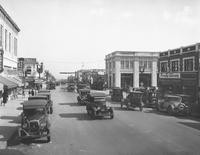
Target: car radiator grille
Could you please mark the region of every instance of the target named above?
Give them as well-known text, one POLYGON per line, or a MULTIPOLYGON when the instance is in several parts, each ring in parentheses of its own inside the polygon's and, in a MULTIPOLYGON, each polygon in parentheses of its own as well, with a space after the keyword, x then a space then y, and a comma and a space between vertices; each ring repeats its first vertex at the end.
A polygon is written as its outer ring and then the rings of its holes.
POLYGON ((37 131, 39 128, 38 122, 30 122, 30 130, 33 131, 37 131))

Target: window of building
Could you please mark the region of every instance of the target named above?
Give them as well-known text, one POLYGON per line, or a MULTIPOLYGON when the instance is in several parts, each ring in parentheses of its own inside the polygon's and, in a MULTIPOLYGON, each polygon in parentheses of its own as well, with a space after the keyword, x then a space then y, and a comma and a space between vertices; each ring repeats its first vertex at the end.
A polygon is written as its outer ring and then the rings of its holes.
POLYGON ((115 67, 115 61, 111 62, 113 63, 113 70, 115 67))
POLYGON ((7 30, 5 28, 5 50, 7 50, 7 30))
POLYGON ((149 66, 146 68, 151 69, 152 69, 152 61, 148 61, 147 65, 149 66))
POLYGON ((11 33, 9 33, 9 52, 11 52, 11 33))
POLYGON ((194 71, 194 57, 189 57, 191 58, 185 58, 183 59, 184 67, 184 71, 194 71))
POLYGON ((130 61, 130 67, 132 70, 134 66, 134 62, 132 61, 130 61))
POLYGON ((177 59, 175 60, 171 60, 171 71, 174 72, 179 71, 179 60, 177 59))
POLYGON ((3 46, 3 25, 0 25, 0 46, 3 46))
POLYGON ((124 69, 124 60, 121 60, 121 69, 124 69))
POLYGON ((168 62, 166 61, 162 61, 164 62, 160 62, 160 71, 163 72, 167 72, 168 70, 168 62))
POLYGON ((109 62, 109 69, 111 69, 111 62, 109 62))
POLYGON ((129 60, 126 60, 125 63, 125 68, 128 69, 129 69, 129 60))
POLYGON ((17 46, 18 43, 17 38, 14 37, 14 55, 17 56, 17 52, 18 44, 17 46))

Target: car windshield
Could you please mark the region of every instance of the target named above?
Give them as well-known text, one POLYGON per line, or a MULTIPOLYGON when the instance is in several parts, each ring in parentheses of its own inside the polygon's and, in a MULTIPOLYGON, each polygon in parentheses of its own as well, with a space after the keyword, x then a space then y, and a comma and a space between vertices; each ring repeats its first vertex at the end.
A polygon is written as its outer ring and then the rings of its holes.
POLYGON ((45 114, 45 109, 43 108, 39 108, 35 109, 28 109, 24 110, 24 114, 27 116, 32 116, 38 114, 45 114))
POLYGON ((181 100, 181 98, 179 97, 168 97, 167 96, 166 101, 171 102, 172 101, 176 102, 180 102, 181 100))

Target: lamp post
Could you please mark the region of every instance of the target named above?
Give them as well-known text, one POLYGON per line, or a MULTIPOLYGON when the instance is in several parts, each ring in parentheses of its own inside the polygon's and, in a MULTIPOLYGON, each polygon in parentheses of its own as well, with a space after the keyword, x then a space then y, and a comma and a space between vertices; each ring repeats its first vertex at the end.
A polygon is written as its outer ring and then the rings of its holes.
POLYGON ((39 74, 39 78, 40 80, 40 75, 43 71, 43 62, 39 63, 41 64, 37 63, 37 71, 39 74))

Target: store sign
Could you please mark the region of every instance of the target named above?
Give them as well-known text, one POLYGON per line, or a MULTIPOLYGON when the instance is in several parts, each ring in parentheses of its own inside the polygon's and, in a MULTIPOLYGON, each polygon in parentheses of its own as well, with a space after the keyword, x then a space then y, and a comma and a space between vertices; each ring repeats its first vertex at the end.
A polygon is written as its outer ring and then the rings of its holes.
POLYGON ((159 76, 159 78, 180 78, 180 73, 160 73, 159 76))
POLYGON ((4 51, 3 53, 3 48, 0 48, 0 73, 3 72, 3 57, 4 51))

